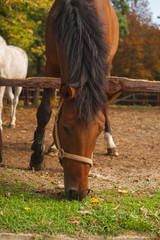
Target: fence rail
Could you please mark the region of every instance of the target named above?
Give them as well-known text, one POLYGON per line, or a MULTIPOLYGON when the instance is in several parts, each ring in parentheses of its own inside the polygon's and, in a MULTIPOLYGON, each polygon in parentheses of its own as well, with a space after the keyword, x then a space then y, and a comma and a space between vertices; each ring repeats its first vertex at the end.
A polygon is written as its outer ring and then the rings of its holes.
POLYGON ((155 106, 160 106, 160 93, 156 92, 151 93, 149 92, 123 92, 123 94, 118 97, 118 98, 114 100, 114 104, 127 105, 133 105, 150 106, 148 105, 155 106))
MULTIPOLYGON (((122 89, 125 91, 140 92, 160 92, 160 81, 152 81, 136 79, 132 79, 121 77, 108 77, 106 83, 105 91, 118 91, 122 89)), ((60 78, 46 77, 34 77, 23 79, 8 79, 0 77, 0 86, 16 86, 29 87, 38 88, 36 87, 45 88, 59 88, 61 83, 60 78)))

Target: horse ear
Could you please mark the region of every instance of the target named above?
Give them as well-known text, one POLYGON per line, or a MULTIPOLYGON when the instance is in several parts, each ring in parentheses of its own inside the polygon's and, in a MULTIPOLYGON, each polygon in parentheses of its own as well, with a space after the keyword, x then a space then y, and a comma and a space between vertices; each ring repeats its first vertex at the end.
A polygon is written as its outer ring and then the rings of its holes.
POLYGON ((76 89, 71 87, 65 83, 63 84, 61 84, 60 91, 62 99, 63 98, 73 99, 76 95, 76 89))

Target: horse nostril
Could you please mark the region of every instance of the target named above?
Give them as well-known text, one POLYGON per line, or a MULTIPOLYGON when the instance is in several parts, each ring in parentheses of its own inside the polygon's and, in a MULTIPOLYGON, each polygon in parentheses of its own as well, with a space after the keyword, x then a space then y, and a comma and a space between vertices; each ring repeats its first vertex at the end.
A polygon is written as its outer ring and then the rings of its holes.
POLYGON ((77 200, 78 198, 78 194, 76 190, 71 189, 68 191, 68 195, 70 199, 77 200))
POLYGON ((90 189, 88 189, 87 196, 90 192, 90 189))

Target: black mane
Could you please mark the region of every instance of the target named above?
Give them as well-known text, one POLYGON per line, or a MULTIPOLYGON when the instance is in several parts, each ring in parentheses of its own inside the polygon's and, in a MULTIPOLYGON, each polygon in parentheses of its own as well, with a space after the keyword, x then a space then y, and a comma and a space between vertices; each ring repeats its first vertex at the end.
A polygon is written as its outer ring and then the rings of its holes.
POLYGON ((95 0, 61 0, 61 5, 54 11, 52 26, 54 33, 57 37, 57 40, 60 41, 65 52, 69 69, 70 79, 68 80, 68 84, 76 89, 77 93, 77 97, 73 101, 73 106, 78 118, 82 122, 87 122, 93 119, 99 110, 104 111, 104 103, 107 99, 104 89, 105 89, 106 75, 108 68, 107 61, 107 57, 109 53, 109 49, 104 40, 103 26, 97 15, 95 8, 94 10, 93 1, 95 0))

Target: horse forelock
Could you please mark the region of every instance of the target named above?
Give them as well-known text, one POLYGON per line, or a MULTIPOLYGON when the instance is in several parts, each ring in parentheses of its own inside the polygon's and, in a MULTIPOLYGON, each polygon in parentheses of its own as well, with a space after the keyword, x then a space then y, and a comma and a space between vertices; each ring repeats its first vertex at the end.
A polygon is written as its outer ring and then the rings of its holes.
POLYGON ((106 73, 108 69, 108 65, 106 61, 107 57, 109 53, 109 49, 104 40, 103 24, 101 22, 94 8, 94 0, 83 1, 81 0, 62 0, 60 5, 55 11, 53 17, 53 29, 58 41, 60 41, 64 49, 66 56, 69 69, 70 78, 69 79, 68 84, 76 89, 77 93, 76 98, 72 102, 75 111, 80 121, 85 123, 92 120, 99 110, 104 111, 104 102, 107 101, 105 91, 106 73))

